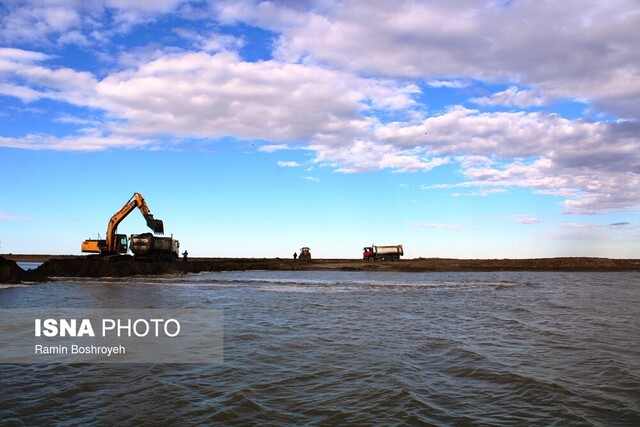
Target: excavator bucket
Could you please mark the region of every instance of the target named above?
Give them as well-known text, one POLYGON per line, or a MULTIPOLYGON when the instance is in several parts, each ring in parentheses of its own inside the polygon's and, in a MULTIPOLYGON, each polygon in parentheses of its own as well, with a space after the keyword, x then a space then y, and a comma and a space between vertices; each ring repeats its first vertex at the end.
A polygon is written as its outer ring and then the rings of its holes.
POLYGON ((164 234, 164 227, 163 222, 162 220, 154 219, 152 215, 147 215, 146 218, 146 222, 148 227, 153 230, 155 234, 164 234))

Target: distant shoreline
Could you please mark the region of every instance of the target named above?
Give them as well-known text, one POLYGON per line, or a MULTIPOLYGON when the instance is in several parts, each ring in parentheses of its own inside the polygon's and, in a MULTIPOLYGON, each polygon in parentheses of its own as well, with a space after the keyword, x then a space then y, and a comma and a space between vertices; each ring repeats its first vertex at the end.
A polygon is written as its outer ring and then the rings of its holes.
POLYGON ((0 254, 3 257, 8 260, 19 262, 45 262, 51 259, 67 259, 80 258, 83 256, 69 255, 57 255, 35 254, 0 254))
MULTIPOLYGON (((313 259, 309 261, 294 260, 290 258, 208 258, 193 257, 185 265, 181 260, 172 264, 174 268, 167 267, 167 271, 179 269, 185 272, 220 271, 255 270, 330 270, 353 271, 406 271, 410 272, 431 271, 640 271, 640 259, 618 259, 587 257, 570 257, 511 259, 470 259, 426 258, 404 259, 398 262, 367 262, 360 259, 313 259)), ((75 260, 74 264, 83 260, 86 256, 31 254, 2 254, 5 259, 17 262, 39 262, 44 263, 50 260, 75 260)))

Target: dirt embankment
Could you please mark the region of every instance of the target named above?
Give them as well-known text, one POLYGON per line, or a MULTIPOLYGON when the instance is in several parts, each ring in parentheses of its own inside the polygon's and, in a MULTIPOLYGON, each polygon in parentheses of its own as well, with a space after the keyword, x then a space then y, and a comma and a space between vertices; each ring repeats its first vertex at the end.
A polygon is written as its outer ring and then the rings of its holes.
POLYGON ((404 260, 397 262, 365 262, 359 259, 318 259, 306 261, 276 258, 194 258, 186 262, 160 263, 138 262, 130 258, 108 261, 90 257, 66 256, 58 257, 39 255, 37 260, 19 255, 15 256, 0 257, 0 283, 39 282, 45 281, 52 277, 126 277, 140 275, 182 274, 209 271, 274 270, 313 270, 415 272, 444 271, 640 271, 640 260, 595 258, 553 258, 531 259, 448 259, 437 258, 404 260), (37 269, 25 271, 17 265, 16 261, 44 262, 37 269))
POLYGON ((0 283, 11 283, 34 282, 42 282, 48 280, 47 276, 36 270, 23 270, 14 260, 10 260, 0 256, 0 283))
POLYGON ((558 258, 516 259, 444 259, 440 258, 424 259, 416 259, 401 261, 398 271, 640 271, 640 259, 618 259, 583 257, 562 257, 558 258))

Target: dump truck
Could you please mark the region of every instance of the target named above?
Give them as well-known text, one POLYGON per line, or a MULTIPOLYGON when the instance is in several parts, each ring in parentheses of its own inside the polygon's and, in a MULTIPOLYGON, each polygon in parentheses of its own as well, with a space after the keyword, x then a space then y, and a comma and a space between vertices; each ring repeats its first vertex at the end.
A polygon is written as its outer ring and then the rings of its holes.
POLYGON ((383 261, 399 261, 401 256, 405 255, 404 254, 402 245, 384 246, 380 246, 372 245, 368 247, 364 247, 363 252, 363 259, 371 262, 380 260, 383 261))
POLYGON ((174 261, 178 259, 179 253, 179 242, 172 237, 159 237, 155 236, 151 233, 144 233, 142 234, 134 234, 130 236, 129 245, 131 251, 136 259, 156 262, 167 261, 174 261))

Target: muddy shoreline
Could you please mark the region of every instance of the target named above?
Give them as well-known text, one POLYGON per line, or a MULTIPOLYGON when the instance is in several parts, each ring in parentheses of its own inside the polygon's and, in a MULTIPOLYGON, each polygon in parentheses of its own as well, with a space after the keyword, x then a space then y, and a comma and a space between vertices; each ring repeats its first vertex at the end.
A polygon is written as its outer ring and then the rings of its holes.
POLYGON ((140 275, 184 274, 211 271, 271 270, 322 270, 355 271, 414 272, 509 271, 640 271, 640 259, 616 259, 577 257, 526 259, 456 259, 434 258, 404 259, 398 262, 366 262, 360 259, 316 259, 304 261, 280 258, 190 258, 188 262, 158 263, 139 262, 128 259, 116 261, 108 261, 82 256, 38 255, 18 255, 10 254, 0 256, 0 283, 40 282, 63 277, 127 277, 140 275), (43 263, 37 269, 24 271, 16 262, 38 262, 43 263))

